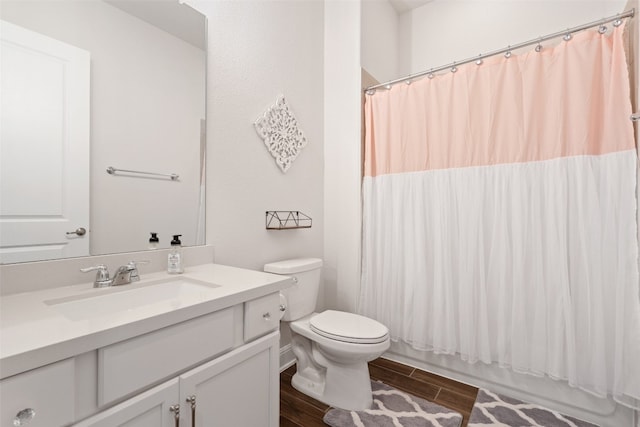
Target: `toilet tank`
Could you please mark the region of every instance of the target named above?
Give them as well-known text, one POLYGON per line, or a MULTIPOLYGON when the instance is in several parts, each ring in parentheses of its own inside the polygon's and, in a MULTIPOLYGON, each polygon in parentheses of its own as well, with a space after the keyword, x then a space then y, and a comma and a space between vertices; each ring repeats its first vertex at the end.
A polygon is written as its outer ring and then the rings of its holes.
POLYGON ((281 291, 287 301, 285 314, 282 320, 287 321, 291 321, 299 319, 314 312, 316 305, 320 281, 320 276, 322 264, 322 260, 317 258, 297 258, 265 264, 264 271, 275 274, 287 275, 293 278, 293 286, 281 291))

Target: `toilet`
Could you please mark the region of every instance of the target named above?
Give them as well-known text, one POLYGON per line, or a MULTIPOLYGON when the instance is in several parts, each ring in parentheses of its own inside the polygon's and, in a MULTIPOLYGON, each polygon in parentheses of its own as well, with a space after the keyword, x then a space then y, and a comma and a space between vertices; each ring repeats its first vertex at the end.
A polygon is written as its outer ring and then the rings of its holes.
POLYGON ((372 319, 352 313, 330 310, 319 313, 314 312, 319 288, 322 260, 317 258, 299 258, 265 264, 264 272, 292 276, 293 286, 281 291, 287 303, 283 321, 289 322, 292 333, 292 348, 297 364, 297 371, 292 380, 292 386, 301 392, 331 406, 349 410, 370 409, 373 401, 368 366, 368 362, 382 355, 390 346, 389 332, 386 326, 372 319))

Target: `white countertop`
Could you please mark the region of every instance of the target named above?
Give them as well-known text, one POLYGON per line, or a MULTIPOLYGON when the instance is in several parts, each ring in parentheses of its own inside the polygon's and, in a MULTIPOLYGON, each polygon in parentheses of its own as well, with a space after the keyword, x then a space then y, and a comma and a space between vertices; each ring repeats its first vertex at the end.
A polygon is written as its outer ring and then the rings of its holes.
POLYGON ((241 303, 288 287, 291 283, 289 277, 215 264, 188 267, 182 275, 170 275, 165 272, 142 275, 141 281, 121 286, 97 289, 90 283, 11 295, 0 297, 0 379, 86 352, 199 316, 241 303), (152 282, 181 278, 213 284, 214 288, 199 295, 191 295, 171 304, 155 304, 141 305, 115 314, 97 311, 81 318, 72 319, 60 312, 51 301, 75 300, 117 292, 124 292, 147 286, 152 282))

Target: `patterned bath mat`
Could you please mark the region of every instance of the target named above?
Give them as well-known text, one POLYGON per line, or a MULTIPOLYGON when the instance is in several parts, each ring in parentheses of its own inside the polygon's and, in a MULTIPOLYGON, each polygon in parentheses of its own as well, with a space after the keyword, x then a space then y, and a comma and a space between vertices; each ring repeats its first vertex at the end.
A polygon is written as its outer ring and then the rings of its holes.
POLYGON ((468 427, 496 426, 503 427, 597 427, 598 426, 557 412, 546 408, 494 393, 480 388, 471 413, 468 427))
POLYGON ((325 414, 323 421, 333 427, 459 427, 462 420, 461 414, 436 404, 400 391, 380 382, 371 381, 374 401, 372 409, 360 411, 351 411, 333 408, 325 414))

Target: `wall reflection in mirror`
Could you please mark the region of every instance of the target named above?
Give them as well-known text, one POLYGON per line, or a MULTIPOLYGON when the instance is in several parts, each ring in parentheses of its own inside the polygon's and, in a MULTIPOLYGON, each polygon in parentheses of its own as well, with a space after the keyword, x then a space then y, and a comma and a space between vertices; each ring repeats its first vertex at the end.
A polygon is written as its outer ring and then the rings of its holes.
POLYGON ((181 234, 183 245, 204 245, 205 103, 206 81, 206 18, 194 9, 175 0, 75 1, 2 1, 2 75, 0 177, 0 263, 8 263, 143 250, 148 249, 150 232, 158 233, 160 248, 168 248, 173 234, 181 234), (178 179, 125 172, 107 173, 109 167, 126 170, 179 175, 178 179))

